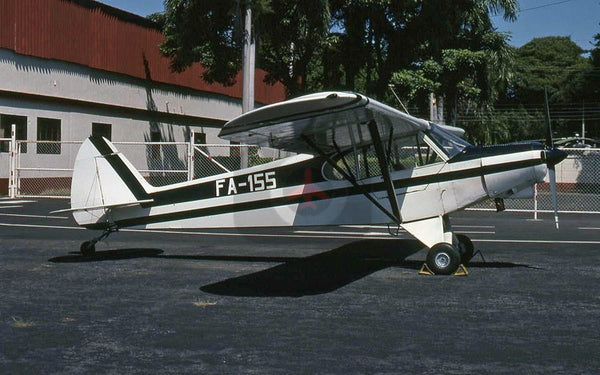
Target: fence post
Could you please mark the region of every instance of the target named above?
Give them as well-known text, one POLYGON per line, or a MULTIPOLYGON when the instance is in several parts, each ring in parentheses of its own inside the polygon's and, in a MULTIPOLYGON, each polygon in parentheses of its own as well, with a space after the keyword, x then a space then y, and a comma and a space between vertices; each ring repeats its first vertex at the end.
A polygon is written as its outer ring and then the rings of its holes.
POLYGON ((11 139, 9 147, 9 164, 10 168, 9 175, 9 184, 8 188, 9 192, 9 198, 16 198, 17 191, 16 186, 16 155, 17 151, 16 138, 16 124, 11 124, 11 139))
POLYGON ((195 133, 193 129, 190 130, 190 135, 188 147, 188 181, 189 181, 193 180, 194 176, 194 145, 195 133))
POLYGON ((534 186, 534 220, 538 220, 538 185, 537 182, 534 186))
POLYGON ((248 146, 246 145, 240 145, 240 169, 243 169, 248 168, 249 164, 249 153, 248 146))

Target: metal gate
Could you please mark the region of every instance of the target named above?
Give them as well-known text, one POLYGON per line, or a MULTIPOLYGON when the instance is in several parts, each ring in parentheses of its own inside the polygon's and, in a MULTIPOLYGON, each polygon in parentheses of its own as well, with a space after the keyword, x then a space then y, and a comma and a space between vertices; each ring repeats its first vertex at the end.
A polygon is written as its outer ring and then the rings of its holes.
POLYGON ((11 138, 0 138, 0 152, 7 152, 8 154, 7 164, 8 178, 8 191, 9 197, 14 198, 18 195, 17 188, 16 189, 17 184, 16 171, 17 150, 16 135, 16 125, 13 124, 11 127, 11 138))

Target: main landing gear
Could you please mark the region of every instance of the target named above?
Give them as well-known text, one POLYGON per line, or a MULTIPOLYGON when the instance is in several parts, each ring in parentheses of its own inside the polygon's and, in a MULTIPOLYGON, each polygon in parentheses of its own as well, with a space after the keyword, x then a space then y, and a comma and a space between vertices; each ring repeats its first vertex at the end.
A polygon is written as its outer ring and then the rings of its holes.
POLYGON ((453 239, 454 244, 444 243, 439 243, 432 246, 428 252, 425 264, 421 270, 420 274, 451 275, 466 275, 468 271, 463 267, 472 259, 474 252, 474 247, 472 242, 466 235, 455 235, 453 239))
POLYGON ((118 227, 114 224, 110 224, 104 231, 100 236, 94 238, 89 241, 83 242, 80 246, 80 251, 83 256, 87 257, 91 257, 95 255, 95 244, 101 241, 106 238, 111 234, 118 231, 118 227))

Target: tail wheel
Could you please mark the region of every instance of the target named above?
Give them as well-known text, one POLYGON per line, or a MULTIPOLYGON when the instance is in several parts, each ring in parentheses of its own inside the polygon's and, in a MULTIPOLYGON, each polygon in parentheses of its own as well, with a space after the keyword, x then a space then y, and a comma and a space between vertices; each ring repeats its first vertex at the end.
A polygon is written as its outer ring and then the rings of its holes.
POLYGON ((80 247, 80 252, 81 252, 83 256, 93 256, 95 253, 95 244, 91 241, 86 241, 82 243, 80 247))
POLYGON ((474 254, 474 246, 470 238, 465 235, 457 234, 456 236, 458 241, 458 245, 457 245, 459 252, 461 258, 462 264, 466 265, 470 261, 474 254))
POLYGON ((427 255, 426 263, 429 268, 434 274, 443 275, 449 275, 456 272, 460 264, 461 258, 459 251, 452 245, 445 243, 439 243, 431 247, 427 255))

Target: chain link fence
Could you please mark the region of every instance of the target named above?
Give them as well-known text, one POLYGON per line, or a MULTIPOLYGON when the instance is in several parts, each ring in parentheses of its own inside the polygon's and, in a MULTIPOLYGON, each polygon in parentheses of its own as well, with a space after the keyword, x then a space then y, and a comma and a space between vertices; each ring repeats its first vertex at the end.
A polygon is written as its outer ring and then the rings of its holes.
POLYGON ((219 173, 229 172, 260 165, 294 155, 291 153, 264 147, 241 145, 222 145, 215 144, 211 145, 194 145, 193 166, 193 177, 194 179, 212 176, 219 173))
POLYGON ((118 151, 122 153, 133 165, 136 170, 153 186, 163 186, 187 181, 189 173, 189 151, 190 145, 186 142, 113 142, 118 151))
MULTIPOLYGON (((146 180, 153 186, 164 186, 258 165, 285 157, 292 154, 272 149, 241 145, 193 145, 187 142, 114 142, 115 147, 126 157, 146 180)), ((15 183, 16 196, 27 197, 68 198, 70 195, 71 179, 74 161, 82 142, 50 141, 16 141, 15 165, 14 172, 16 176, 15 183)), ((10 139, 2 139, 3 143, 10 147, 10 139)))
MULTIPOLYGON (((600 149, 561 149, 568 154, 566 159, 556 166, 557 192, 557 202, 559 211, 564 213, 573 212, 600 213, 600 149)), ((550 185, 547 175, 544 183, 536 184, 536 197, 532 199, 505 199, 506 211, 545 212, 553 211, 550 185)), ((494 201, 485 201, 474 208, 495 210, 494 201)))
MULTIPOLYGON (((115 145, 152 186, 162 186, 212 176, 217 174, 259 165, 286 157, 293 154, 273 149, 239 145, 195 145, 185 142, 114 142, 115 145)), ((15 180, 16 197, 69 197, 73 164, 81 142, 16 141, 15 180)), ((600 213, 600 149, 562 149, 569 155, 564 161, 556 166, 558 191, 558 204, 560 212, 579 212, 600 213)), ((549 183, 547 181, 536 186, 536 199, 506 199, 505 203, 507 211, 543 212, 552 210, 552 202, 549 183)), ((372 155, 365 154, 358 161, 350 160, 345 162, 352 165, 371 164, 372 155)), ((486 200, 473 208, 495 210, 494 202, 486 200)), ((9 139, 3 139, 2 144, 8 148, 9 139)), ((374 164, 371 173, 375 173, 378 166, 374 164)))

